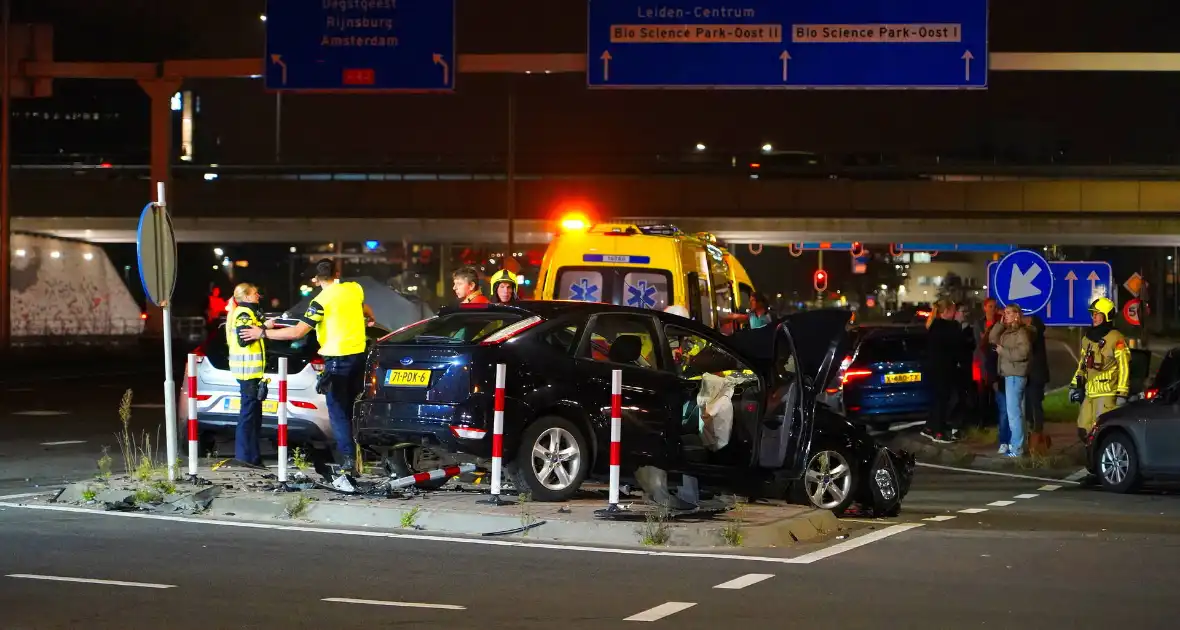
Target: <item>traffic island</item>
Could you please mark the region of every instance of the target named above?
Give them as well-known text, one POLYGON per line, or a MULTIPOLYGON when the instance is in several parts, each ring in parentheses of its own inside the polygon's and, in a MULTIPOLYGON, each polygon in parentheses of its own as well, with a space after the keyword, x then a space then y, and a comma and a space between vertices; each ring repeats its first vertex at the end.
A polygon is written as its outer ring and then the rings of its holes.
POLYGON ((1055 476, 1065 476, 1073 473, 1086 464, 1085 446, 1078 440, 1075 426, 1063 423, 1046 423, 1044 435, 1048 437, 1048 446, 1037 452, 1017 458, 998 455, 997 433, 995 428, 968 430, 959 442, 948 444, 937 443, 915 432, 894 435, 890 441, 891 446, 913 452, 919 462, 939 465, 1004 472, 1013 472, 1055 476))
MULTIPOLYGON (((846 527, 829 511, 779 502, 733 503, 731 497, 722 509, 677 514, 645 503, 638 492, 622 498, 623 518, 603 519, 594 515, 606 505, 606 489, 590 485, 575 499, 562 503, 533 502, 526 496, 510 496, 511 503, 497 506, 481 502, 487 498, 486 486, 453 480, 437 491, 387 495, 346 494, 298 473, 284 491, 271 471, 250 467, 223 466, 211 472, 203 463, 201 476, 211 484, 202 487, 178 481, 175 492, 150 494, 126 478, 74 483, 47 501, 101 510, 137 511, 176 515, 190 515, 194 518, 309 525, 407 533, 430 534, 611 547, 672 547, 694 549, 787 547, 799 543, 819 543, 847 532, 846 527)), ((376 478, 358 479, 357 488, 375 487, 376 478)))

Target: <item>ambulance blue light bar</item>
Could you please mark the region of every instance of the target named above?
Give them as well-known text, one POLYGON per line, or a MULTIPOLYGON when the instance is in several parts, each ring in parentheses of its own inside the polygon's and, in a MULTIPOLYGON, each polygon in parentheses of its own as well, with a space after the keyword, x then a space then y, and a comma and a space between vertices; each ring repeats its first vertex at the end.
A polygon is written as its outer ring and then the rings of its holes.
POLYGON ((651 263, 651 258, 648 256, 624 255, 588 254, 584 254, 582 258, 583 262, 630 264, 646 265, 651 263))

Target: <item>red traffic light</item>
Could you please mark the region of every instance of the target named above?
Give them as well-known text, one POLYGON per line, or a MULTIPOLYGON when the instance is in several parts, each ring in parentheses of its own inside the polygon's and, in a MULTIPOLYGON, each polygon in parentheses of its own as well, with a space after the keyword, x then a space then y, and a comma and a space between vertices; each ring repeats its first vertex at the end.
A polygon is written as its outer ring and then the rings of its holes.
POLYGON ((826 271, 822 269, 818 269, 814 272, 813 279, 813 283, 816 291, 822 291, 826 290, 828 283, 828 277, 826 271))

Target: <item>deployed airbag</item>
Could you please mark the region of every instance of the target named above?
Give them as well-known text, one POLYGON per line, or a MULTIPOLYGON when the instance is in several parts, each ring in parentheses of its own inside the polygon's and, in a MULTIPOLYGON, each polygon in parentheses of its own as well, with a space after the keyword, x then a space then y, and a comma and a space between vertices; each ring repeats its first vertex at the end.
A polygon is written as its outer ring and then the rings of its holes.
POLYGON ((701 427, 701 439, 704 446, 711 451, 719 451, 728 444, 733 426, 733 407, 732 398, 735 384, 730 380, 707 373, 702 376, 700 389, 697 396, 697 403, 700 409, 701 427))

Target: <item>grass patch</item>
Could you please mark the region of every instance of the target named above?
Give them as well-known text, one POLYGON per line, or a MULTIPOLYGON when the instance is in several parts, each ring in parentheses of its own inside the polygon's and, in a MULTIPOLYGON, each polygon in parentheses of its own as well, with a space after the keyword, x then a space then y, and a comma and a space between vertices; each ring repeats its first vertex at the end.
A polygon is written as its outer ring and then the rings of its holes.
POLYGON ((293 519, 300 518, 305 515, 311 504, 312 500, 308 497, 304 495, 300 495, 287 503, 285 509, 285 514, 288 518, 293 519))
POLYGON ((97 466, 98 470, 97 477, 103 480, 109 480, 112 475, 112 468, 113 460, 110 455, 108 446, 102 446, 102 455, 97 461, 97 466))
POLYGON ((650 512, 646 515, 644 524, 640 527, 641 543, 645 546, 665 546, 671 539, 671 529, 668 523, 669 512, 664 506, 658 506, 657 510, 650 512))
POLYGON ((176 493, 177 487, 174 482, 163 479, 157 480, 151 484, 151 487, 166 495, 176 493))
POLYGON ((162 502, 164 498, 163 494, 159 491, 153 488, 142 488, 135 491, 134 500, 136 504, 149 503, 153 504, 162 502))
POLYGON ((517 507, 521 527, 525 528, 521 535, 527 538, 529 530, 527 528, 534 523, 537 519, 532 513, 531 508, 531 492, 520 492, 518 495, 517 507))
POLYGON ((305 452, 302 447, 296 447, 292 453, 292 464, 297 470, 305 472, 310 468, 310 465, 305 452))
POLYGON ((1046 395, 1043 404, 1046 422, 1063 423, 1076 423, 1080 409, 1080 405, 1069 402, 1069 392, 1067 388, 1059 391, 1046 395))
POLYGON ((402 513, 400 521, 402 529, 416 529, 416 521, 421 511, 419 506, 414 506, 412 509, 406 512, 402 513))
POLYGON ((744 504, 739 502, 736 506, 730 519, 722 529, 721 533, 723 541, 729 546, 736 547, 742 547, 744 538, 743 532, 744 528, 744 504))
POLYGON ((93 487, 88 486, 82 493, 82 499, 87 502, 95 500, 97 496, 97 491, 92 488, 93 487))

